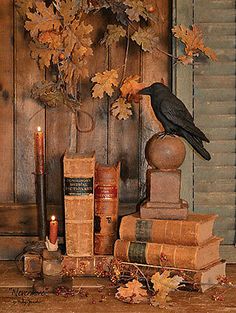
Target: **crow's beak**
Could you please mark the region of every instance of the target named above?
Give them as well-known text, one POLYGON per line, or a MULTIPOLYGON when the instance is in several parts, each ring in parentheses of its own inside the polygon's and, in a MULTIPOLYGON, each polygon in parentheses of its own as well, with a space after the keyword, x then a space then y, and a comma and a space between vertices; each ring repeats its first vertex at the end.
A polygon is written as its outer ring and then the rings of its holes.
POLYGON ((141 89, 138 93, 142 95, 151 95, 151 88, 150 87, 146 87, 146 88, 141 89))

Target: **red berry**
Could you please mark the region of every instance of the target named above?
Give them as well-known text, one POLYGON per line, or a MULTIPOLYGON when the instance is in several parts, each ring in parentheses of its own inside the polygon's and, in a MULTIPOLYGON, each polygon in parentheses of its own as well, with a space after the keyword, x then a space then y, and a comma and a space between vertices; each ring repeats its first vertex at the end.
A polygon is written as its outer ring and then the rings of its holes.
POLYGON ((150 6, 147 10, 150 14, 151 13, 155 12, 155 10, 156 10, 154 6, 150 6))
POLYGON ((59 56, 59 60, 61 60, 61 61, 65 59, 65 57, 64 53, 60 53, 59 56))

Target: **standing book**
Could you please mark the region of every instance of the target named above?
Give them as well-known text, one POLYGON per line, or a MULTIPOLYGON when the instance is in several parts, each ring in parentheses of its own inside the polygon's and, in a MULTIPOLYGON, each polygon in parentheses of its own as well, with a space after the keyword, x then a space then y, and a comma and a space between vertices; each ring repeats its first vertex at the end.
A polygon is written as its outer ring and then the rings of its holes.
POLYGON ((93 247, 94 243, 93 235, 94 225, 94 185, 95 163, 95 155, 66 154, 64 158, 64 191, 65 213, 66 250, 68 256, 78 257, 87 256, 92 256, 94 251, 93 247))
POLYGON ((116 165, 112 166, 108 165, 102 165, 96 162, 95 177, 95 254, 113 254, 114 244, 117 238, 118 208, 119 181, 120 173, 120 162, 116 165))

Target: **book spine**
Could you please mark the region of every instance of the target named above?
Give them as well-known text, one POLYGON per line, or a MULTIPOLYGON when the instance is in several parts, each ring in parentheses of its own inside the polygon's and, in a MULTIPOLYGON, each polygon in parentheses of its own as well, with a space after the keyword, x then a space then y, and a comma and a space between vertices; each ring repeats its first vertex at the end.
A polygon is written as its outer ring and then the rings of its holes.
POLYGON ((182 246, 163 244, 140 242, 132 242, 121 240, 117 240, 115 244, 114 252, 114 256, 118 259, 126 262, 146 264, 159 266, 163 266, 177 267, 189 269, 198 269, 197 259, 198 253, 198 246, 182 246))
POLYGON ((97 163, 95 173, 95 254, 112 254, 113 252, 114 244, 117 238, 118 211, 118 196, 119 186, 120 166, 119 162, 116 166, 104 166, 97 163))
POLYGON ((178 220, 174 221, 164 220, 158 220, 144 219, 136 218, 132 216, 127 216, 122 218, 120 229, 120 238, 124 240, 131 241, 137 241, 159 243, 189 245, 187 246, 198 245, 202 243, 198 239, 198 224, 193 222, 192 223, 178 220))
POLYGON ((65 213, 66 252, 68 256, 80 257, 81 256, 89 256, 93 255, 93 250, 94 241, 93 237, 94 221, 94 185, 95 163, 95 156, 88 157, 84 157, 74 154, 76 155, 69 155, 64 157, 64 191, 65 213))

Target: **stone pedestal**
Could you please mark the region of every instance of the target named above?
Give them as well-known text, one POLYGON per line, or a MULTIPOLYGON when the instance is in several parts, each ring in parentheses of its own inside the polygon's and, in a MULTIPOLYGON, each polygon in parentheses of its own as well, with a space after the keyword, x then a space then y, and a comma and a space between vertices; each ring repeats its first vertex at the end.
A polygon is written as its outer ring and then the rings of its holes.
POLYGON ((181 178, 181 171, 177 167, 181 165, 185 156, 185 147, 181 140, 177 137, 165 136, 164 138, 154 135, 147 144, 146 149, 146 158, 148 162, 152 167, 152 169, 147 170, 147 199, 141 204, 140 213, 141 218, 171 219, 182 220, 187 219, 188 209, 188 203, 180 198, 181 178))

